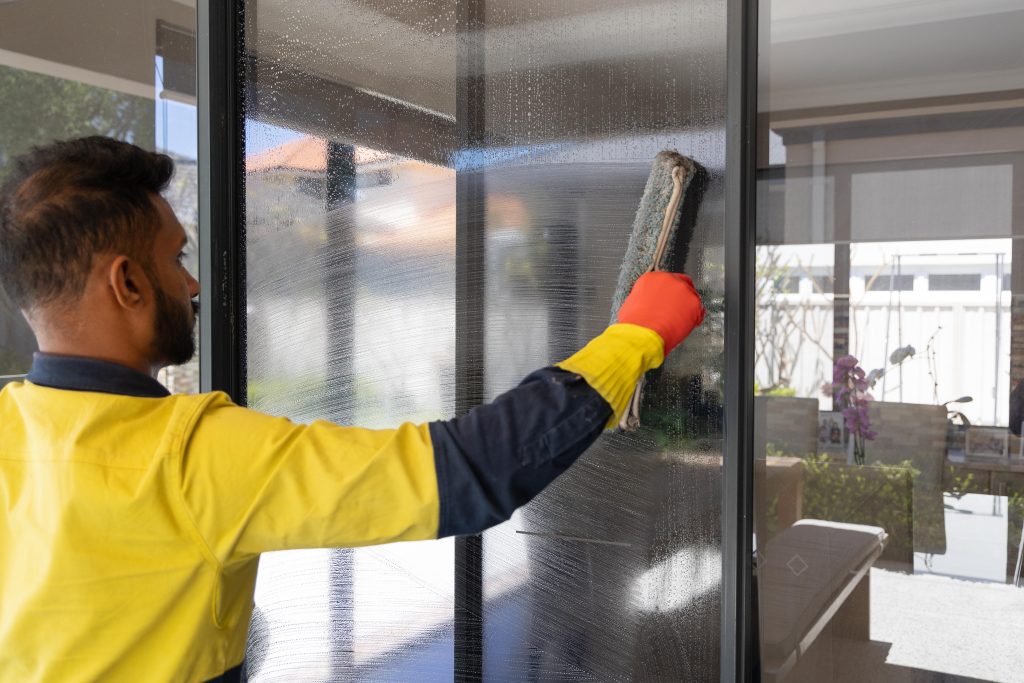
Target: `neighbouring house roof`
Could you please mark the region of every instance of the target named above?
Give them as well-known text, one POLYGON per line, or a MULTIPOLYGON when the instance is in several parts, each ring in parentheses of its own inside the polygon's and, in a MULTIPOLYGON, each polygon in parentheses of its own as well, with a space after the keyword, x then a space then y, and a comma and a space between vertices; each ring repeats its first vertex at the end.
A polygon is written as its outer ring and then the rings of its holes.
MULTIPOLYGON (((327 141, 321 138, 309 136, 287 142, 246 158, 246 173, 255 173, 273 170, 291 170, 315 173, 322 173, 326 171, 327 163, 327 141)), ((363 147, 355 147, 355 161, 357 166, 367 165, 391 159, 394 156, 388 153, 363 147)))

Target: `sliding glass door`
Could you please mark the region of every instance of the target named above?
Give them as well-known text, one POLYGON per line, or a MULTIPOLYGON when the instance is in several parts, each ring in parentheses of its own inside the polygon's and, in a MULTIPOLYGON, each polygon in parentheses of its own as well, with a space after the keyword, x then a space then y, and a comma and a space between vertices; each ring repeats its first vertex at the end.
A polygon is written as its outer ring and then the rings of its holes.
POLYGON ((252 680, 717 680, 720 640, 722 437, 726 10, 723 2, 434 0, 423 2, 246 0, 242 74, 245 104, 246 379, 249 406, 302 421, 323 418, 371 427, 450 417, 513 386, 530 371, 564 358, 607 325, 612 294, 650 162, 661 149, 678 149, 705 168, 693 235, 675 266, 693 275, 710 311, 703 328, 670 361, 648 390, 642 429, 632 434, 608 434, 564 478, 506 524, 480 537, 355 550, 316 550, 268 555, 261 562, 248 662, 252 680))
MULTIPOLYGON (((245 185, 247 336, 247 396, 250 407, 302 421, 320 418, 368 427, 394 426, 405 420, 422 422, 452 416, 455 402, 455 244, 454 93, 455 27, 434 24, 431 10, 392 17, 370 2, 246 2, 247 27, 245 185)), ((261 562, 248 664, 253 680, 452 680, 453 540, 351 550, 313 550, 264 556, 261 562)))
POLYGON ((484 185, 483 398, 492 398, 534 368, 563 359, 609 324, 609 307, 635 212, 655 153, 672 148, 694 158, 706 169, 693 239, 680 250, 675 267, 692 274, 712 311, 704 325, 672 358, 649 389, 640 431, 629 434, 609 433, 564 476, 505 524, 483 535, 483 679, 498 681, 629 681, 718 680, 719 639, 722 430, 721 426, 723 243, 723 181, 725 150, 725 6, 722 2, 596 2, 487 3, 485 30, 479 50, 486 77, 480 92, 485 145, 477 166, 484 185))
POLYGON ((877 681, 1020 680, 1021 570, 1024 478, 1020 433, 1024 403, 1021 304, 1024 287, 1024 138, 1024 2, 881 3, 865 0, 823 4, 762 0, 757 184, 755 469, 762 666, 766 681, 877 681))

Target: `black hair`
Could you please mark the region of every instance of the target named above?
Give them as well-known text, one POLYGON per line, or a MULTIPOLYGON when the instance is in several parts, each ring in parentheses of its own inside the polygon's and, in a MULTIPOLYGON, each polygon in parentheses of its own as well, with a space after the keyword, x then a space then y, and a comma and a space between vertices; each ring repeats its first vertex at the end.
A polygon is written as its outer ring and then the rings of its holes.
POLYGON ((56 301, 73 301, 82 293, 95 254, 114 252, 136 258, 145 269, 150 266, 153 240, 161 224, 154 198, 168 185, 174 171, 173 161, 167 156, 107 137, 93 136, 40 146, 13 160, 11 172, 0 190, 0 283, 17 306, 25 310, 56 301))

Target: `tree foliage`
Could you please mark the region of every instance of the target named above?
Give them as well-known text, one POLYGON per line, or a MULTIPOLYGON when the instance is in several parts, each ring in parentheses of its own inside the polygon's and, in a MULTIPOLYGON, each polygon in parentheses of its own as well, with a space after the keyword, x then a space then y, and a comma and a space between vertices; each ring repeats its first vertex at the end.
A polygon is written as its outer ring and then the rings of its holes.
MULTIPOLYGON (((9 163, 13 158, 34 146, 58 140, 100 134, 131 142, 152 150, 155 139, 155 106, 152 100, 74 81, 0 66, 0 154, 0 183, 10 170, 9 163)), ((0 291, 0 374, 24 373, 28 368, 35 345, 32 335, 21 316, 0 291)))
POLYGON ((0 182, 7 173, 9 160, 32 147, 56 140, 100 134, 131 142, 152 149, 155 138, 155 106, 153 100, 78 82, 0 66, 0 100, 4 103, 0 110, 0 182))

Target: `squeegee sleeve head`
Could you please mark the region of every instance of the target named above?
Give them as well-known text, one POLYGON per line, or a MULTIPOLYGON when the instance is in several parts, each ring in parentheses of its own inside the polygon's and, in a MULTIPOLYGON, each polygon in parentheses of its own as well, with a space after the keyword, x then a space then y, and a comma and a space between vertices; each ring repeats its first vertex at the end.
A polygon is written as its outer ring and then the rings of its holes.
POLYGON ((611 322, 616 323, 618 310, 636 281, 643 273, 664 268, 672 259, 678 237, 684 197, 699 167, 694 161, 674 151, 662 151, 655 157, 634 221, 631 235, 620 271, 611 309, 611 322))

